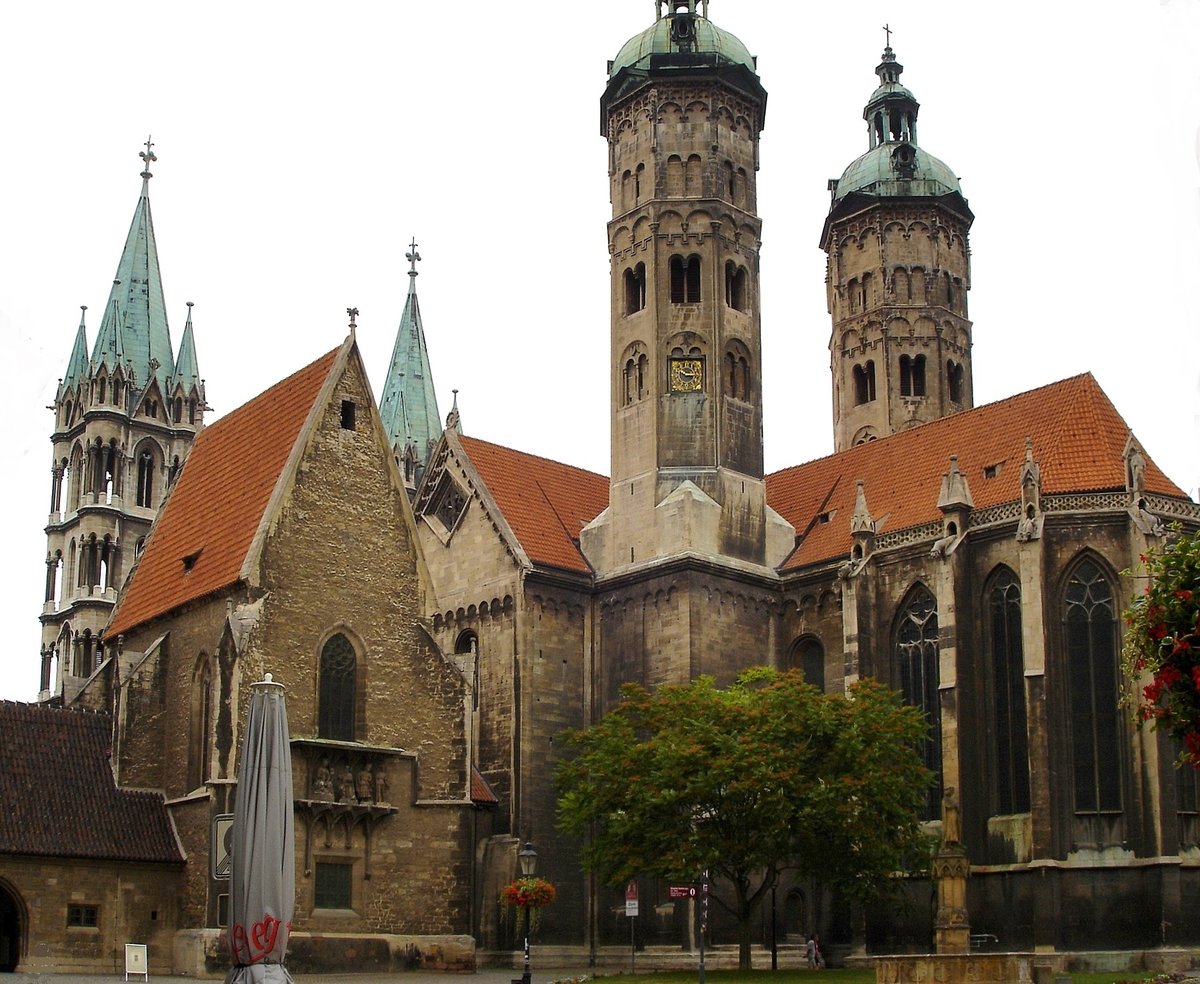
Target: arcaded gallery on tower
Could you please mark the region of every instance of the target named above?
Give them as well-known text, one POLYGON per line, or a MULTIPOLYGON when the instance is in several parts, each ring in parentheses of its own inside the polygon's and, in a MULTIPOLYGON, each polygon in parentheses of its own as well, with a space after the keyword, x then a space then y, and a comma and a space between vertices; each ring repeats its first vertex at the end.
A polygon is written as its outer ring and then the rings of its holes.
MULTIPOLYGON (((1177 751, 1167 737, 1136 730, 1118 706, 1121 615, 1133 588, 1120 574, 1165 538, 1169 525, 1200 526, 1200 508, 1159 468, 1088 372, 977 407, 972 379, 970 208, 956 173, 918 142, 919 104, 889 43, 863 111, 863 150, 829 186, 830 208, 816 237, 826 255, 833 454, 764 474, 758 184, 767 95, 748 47, 708 19, 708 0, 659 0, 654 22, 617 51, 600 102, 610 199, 610 473, 604 476, 465 433, 457 408, 441 423, 416 295, 416 243, 412 244, 409 294, 379 407, 353 335, 240 409, 208 423, 190 316, 177 356, 166 332, 146 177, 118 278, 147 290, 114 287, 91 356, 81 324, 54 411, 55 511, 50 518, 41 707, 21 709, 21 728, 45 728, 83 706, 110 723, 116 798, 137 790, 147 829, 175 832, 145 857, 120 844, 97 844, 85 860, 52 862, 59 883, 86 882, 88 863, 125 864, 142 900, 170 884, 176 900, 157 910, 149 942, 176 972, 217 973, 226 887, 210 863, 213 820, 230 811, 248 690, 274 652, 288 652, 297 839, 295 971, 332 967, 352 945, 385 968, 404 960, 458 967, 511 956, 496 896, 518 870, 519 846, 536 839, 539 872, 559 887, 537 937, 574 965, 629 947, 622 899, 581 870, 579 844, 556 830, 553 774, 563 729, 585 727, 615 705, 623 682, 654 686, 710 675, 723 683, 764 660, 839 694, 860 677, 878 677, 927 714, 931 734, 921 753, 936 777, 924 818, 936 833, 943 789, 959 790, 972 931, 1009 949, 1054 952, 1200 945, 1200 804, 1195 773, 1170 767, 1177 751), (328 776, 367 772, 373 781, 363 794, 330 794, 328 776), (239 477, 223 464, 247 453, 257 464, 239 477), (342 588, 344 569, 386 571, 342 588)), ((781 941, 821 934, 830 956, 926 948, 933 936, 927 877, 905 876, 909 906, 854 913, 810 879, 780 883, 775 918, 781 941)), ((70 946, 36 841, 10 842, 0 885, 18 915, 18 969, 49 966, 70 946)), ((650 878, 640 882, 639 946, 692 946, 689 905, 650 878)), ((141 901, 121 909, 88 882, 99 935, 123 940, 141 901)), ((97 741, 67 724, 56 742, 97 741)), ((759 942, 769 943, 772 913, 763 911, 759 942)), ((718 919, 711 943, 734 938, 718 919)))

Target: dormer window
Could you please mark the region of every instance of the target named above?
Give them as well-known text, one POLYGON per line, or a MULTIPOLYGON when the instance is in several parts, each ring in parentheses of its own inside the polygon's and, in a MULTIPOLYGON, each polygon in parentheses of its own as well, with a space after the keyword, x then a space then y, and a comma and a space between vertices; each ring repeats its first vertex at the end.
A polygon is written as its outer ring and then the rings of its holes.
POLYGON ((202 548, 192 553, 187 555, 182 558, 183 568, 185 574, 191 573, 195 566, 203 551, 202 548))

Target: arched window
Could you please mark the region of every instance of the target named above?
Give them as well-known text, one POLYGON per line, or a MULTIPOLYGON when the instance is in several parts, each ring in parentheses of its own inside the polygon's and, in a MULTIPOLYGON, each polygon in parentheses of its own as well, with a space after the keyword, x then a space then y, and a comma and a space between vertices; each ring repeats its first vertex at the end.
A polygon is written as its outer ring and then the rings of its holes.
POLYGON ((682 159, 677 155, 672 155, 667 159, 666 182, 666 194, 670 197, 680 197, 684 195, 684 167, 682 159))
POLYGON ((694 254, 688 257, 672 256, 670 260, 670 295, 672 303, 699 303, 701 299, 700 288, 700 257, 694 254))
POLYGON ((855 401, 855 405, 861 405, 876 400, 876 390, 874 366, 873 360, 869 360, 864 364, 856 364, 853 368, 853 377, 855 401))
POLYGON ((1067 581, 1063 599, 1066 658, 1065 670, 1070 706, 1072 757, 1074 765, 1074 805, 1076 813, 1108 813, 1121 811, 1120 778, 1120 756, 1117 665, 1117 620, 1112 588, 1107 577, 1093 558, 1085 557, 1073 569, 1067 581))
POLYGON ((906 702, 921 709, 929 724, 929 734, 920 747, 922 762, 935 775, 935 782, 928 792, 923 819, 933 819, 938 816, 942 794, 941 728, 939 694, 939 678, 938 619, 935 599, 928 589, 919 585, 909 595, 899 612, 895 636, 895 656, 900 678, 900 689, 906 702))
POLYGON ((197 405, 197 399, 194 395, 189 398, 188 411, 188 420, 189 424, 194 424, 196 415, 197 405))
POLYGON ((318 737, 342 740, 355 740, 355 722, 357 659, 354 647, 346 636, 339 633, 332 636, 323 647, 320 659, 318 737))
POLYGON ((635 204, 640 203, 644 193, 647 193, 648 189, 644 188, 645 176, 645 167, 644 163, 639 163, 636 168, 634 176, 634 198, 635 204))
POLYGON ((189 753, 189 788, 195 789, 205 783, 210 775, 213 716, 213 693, 212 664, 209 656, 201 653, 193 677, 191 711, 191 729, 189 753))
POLYGON ((624 275, 625 301, 625 315, 631 315, 644 309, 646 301, 646 272, 644 263, 638 263, 634 268, 625 270, 624 275))
POLYGON ((820 641, 810 636, 799 639, 793 644, 789 657, 789 669, 801 669, 805 682, 825 690, 825 676, 824 651, 820 641))
POLYGON ((963 366, 948 359, 947 366, 947 381, 949 398, 951 402, 961 404, 963 399, 963 366))
POLYGON ((153 506, 154 478, 155 464, 153 454, 148 451, 142 451, 138 457, 138 472, 136 502, 138 506, 149 508, 153 506))
POLYGON ((725 184, 725 190, 729 201, 734 203, 736 190, 735 185, 734 168, 732 162, 726 160, 723 165, 725 184))
POLYGON ((726 395, 744 401, 750 401, 750 376, 748 352, 741 344, 734 341, 724 357, 724 371, 726 395))
POLYGON ((925 395, 925 372, 926 358, 923 354, 912 357, 903 354, 900 358, 900 387, 901 395, 919 397, 925 395))
POLYGON ((730 261, 726 263, 725 273, 726 299, 727 306, 739 311, 745 311, 747 307, 747 272, 745 267, 741 267, 730 261))
POLYGON ((460 661, 460 665, 464 664, 463 669, 470 676, 472 695, 472 710, 478 710, 480 703, 480 666, 478 636, 472 631, 467 631, 460 634, 455 644, 455 654, 466 658, 460 661))
POLYGON ((621 176, 621 201, 622 211, 627 210, 633 206, 634 200, 632 190, 632 172, 626 169, 621 176))
POLYGON ((987 646, 991 663, 992 698, 991 703, 994 719, 995 791, 994 813, 1002 815, 1028 812, 1030 808, 1027 721, 1025 699, 1020 586, 1012 570, 1002 569, 993 579, 986 593, 987 621, 987 646))
POLYGON ((693 154, 687 159, 685 171, 685 194, 689 197, 700 197, 703 191, 702 161, 699 155, 693 154))
POLYGON ((98 394, 97 403, 105 403, 107 398, 106 391, 106 377, 101 376, 98 381, 98 394))

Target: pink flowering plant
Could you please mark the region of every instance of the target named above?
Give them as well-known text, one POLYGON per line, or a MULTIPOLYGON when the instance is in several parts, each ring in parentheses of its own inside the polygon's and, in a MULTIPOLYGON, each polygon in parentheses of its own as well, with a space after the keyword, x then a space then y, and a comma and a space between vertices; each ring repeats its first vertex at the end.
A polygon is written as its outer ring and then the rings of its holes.
POLYGON ((1140 728, 1150 721, 1153 727, 1163 729, 1183 743, 1182 761, 1200 769, 1200 531, 1182 532, 1176 526, 1167 544, 1140 557, 1148 583, 1123 614, 1127 627, 1122 657, 1127 684, 1123 702, 1132 709, 1140 728))
POLYGON ((537 877, 527 876, 518 878, 504 887, 500 893, 499 899, 502 921, 506 921, 513 910, 527 910, 529 919, 529 932, 536 930, 539 921, 540 909, 554 901, 557 893, 554 884, 537 877))

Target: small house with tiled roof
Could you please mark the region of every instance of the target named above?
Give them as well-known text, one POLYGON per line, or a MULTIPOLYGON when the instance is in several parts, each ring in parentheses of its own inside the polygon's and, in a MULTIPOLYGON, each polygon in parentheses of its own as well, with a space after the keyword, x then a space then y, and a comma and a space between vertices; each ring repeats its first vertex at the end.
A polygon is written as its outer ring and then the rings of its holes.
POLYGON ((168 968, 179 913, 174 902, 183 881, 185 853, 161 791, 117 786, 110 763, 113 728, 111 715, 86 710, 0 701, 0 870, 0 971, 55 972, 111 971, 116 967, 113 940, 146 942, 158 969, 168 968))
POLYGON ((178 901, 182 941, 175 947, 174 972, 217 973, 226 965, 221 937, 228 882, 211 838, 218 819, 233 812, 236 769, 251 682, 270 672, 286 685, 295 782, 297 885, 292 968, 321 969, 342 950, 314 942, 335 933, 369 951, 359 968, 389 969, 394 965, 384 934, 411 936, 417 950, 438 953, 438 964, 470 967, 474 950, 462 942, 471 901, 470 847, 476 806, 487 807, 490 790, 470 762, 465 700, 468 690, 458 666, 442 655, 423 618, 429 602, 409 503, 352 334, 345 342, 202 431, 156 522, 106 629, 106 661, 92 688, 107 687, 118 718, 112 764, 121 785, 162 789, 187 855, 178 901))

